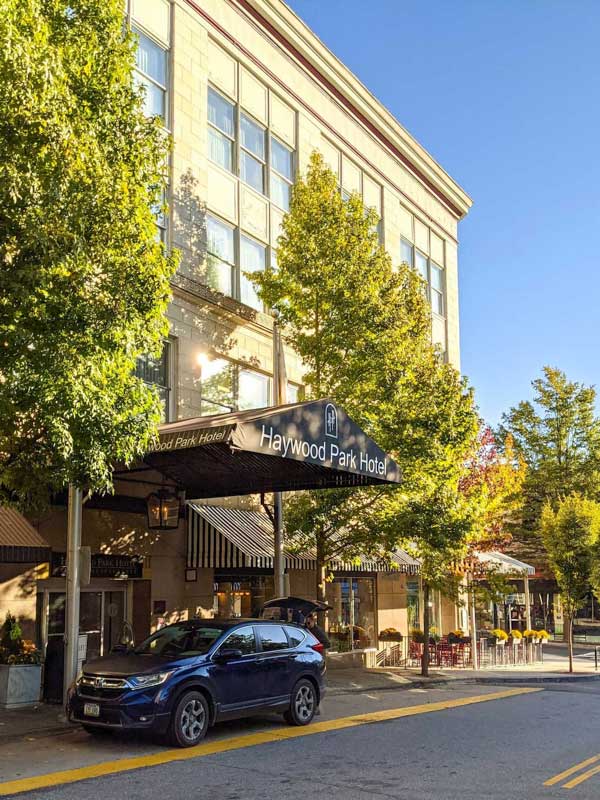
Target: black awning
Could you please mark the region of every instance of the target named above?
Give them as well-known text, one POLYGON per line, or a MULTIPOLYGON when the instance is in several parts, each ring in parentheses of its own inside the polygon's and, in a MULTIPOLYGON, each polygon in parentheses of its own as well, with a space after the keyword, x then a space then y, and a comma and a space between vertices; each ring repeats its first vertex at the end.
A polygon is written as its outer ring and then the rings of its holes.
MULTIPOLYGON (((338 407, 328 399, 315 401, 185 420, 161 425, 155 448, 144 457, 145 466, 155 469, 186 492, 187 497, 195 499, 250 494, 263 492, 345 487, 400 483, 400 470, 393 460, 338 407)), ((135 467, 131 469, 132 478, 136 471, 135 467)))

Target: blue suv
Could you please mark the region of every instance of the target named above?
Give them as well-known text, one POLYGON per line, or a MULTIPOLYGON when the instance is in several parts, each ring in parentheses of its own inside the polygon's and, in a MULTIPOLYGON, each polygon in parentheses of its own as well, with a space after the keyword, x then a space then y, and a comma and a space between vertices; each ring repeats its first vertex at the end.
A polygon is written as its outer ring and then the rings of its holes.
POLYGON ((68 697, 69 718, 93 734, 107 730, 148 729, 165 736, 170 745, 185 747, 196 745, 215 722, 266 712, 280 712, 291 725, 307 725, 312 721, 325 690, 324 682, 325 664, 323 645, 306 629, 296 625, 265 620, 198 620, 171 624, 159 630, 134 649, 124 653, 114 654, 86 662, 68 697))

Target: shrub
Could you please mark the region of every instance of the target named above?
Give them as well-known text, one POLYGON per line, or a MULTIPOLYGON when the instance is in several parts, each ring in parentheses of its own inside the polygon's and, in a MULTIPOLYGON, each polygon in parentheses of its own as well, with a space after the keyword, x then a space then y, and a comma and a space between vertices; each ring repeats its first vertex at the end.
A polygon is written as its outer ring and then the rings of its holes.
POLYGON ((0 664, 16 665, 17 664, 37 664, 41 663, 41 654, 33 642, 22 639, 22 630, 16 618, 7 611, 5 621, 0 629, 0 664))

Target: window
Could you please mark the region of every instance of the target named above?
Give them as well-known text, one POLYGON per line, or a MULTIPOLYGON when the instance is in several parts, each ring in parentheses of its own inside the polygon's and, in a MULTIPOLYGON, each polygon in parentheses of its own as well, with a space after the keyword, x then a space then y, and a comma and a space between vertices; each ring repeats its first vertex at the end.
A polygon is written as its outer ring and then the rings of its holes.
POLYGON ((240 178, 261 194, 265 193, 264 179, 265 167, 265 129, 253 121, 245 114, 241 112, 240 119, 240 178))
POLYGON ((153 40, 134 27, 133 32, 138 36, 138 46, 136 52, 136 69, 134 78, 137 85, 145 86, 144 110, 148 116, 159 116, 166 124, 167 64, 167 51, 153 40))
POLYGON ((295 384, 288 382, 286 389, 286 403, 294 403, 299 402, 300 398, 301 387, 295 384))
POLYGON ((221 292, 226 295, 233 296, 233 273, 235 264, 234 228, 210 216, 207 216, 207 271, 206 275, 207 283, 211 288, 221 292))
POLYGON ((270 402, 270 378, 266 375, 241 366, 226 359, 206 355, 199 358, 201 401, 201 416, 214 414, 225 413, 229 411, 268 407, 270 402))
POLYGON ((263 408, 269 406, 269 393, 270 381, 267 376, 251 370, 241 369, 239 373, 238 409, 242 410, 256 408, 263 408))
POLYGON ((303 631, 296 628, 286 627, 285 630, 288 636, 290 646, 295 647, 299 646, 304 640, 306 637, 303 631))
POLYGON ((289 212, 289 207, 291 192, 291 188, 293 181, 293 152, 271 135, 271 150, 270 154, 271 174, 271 183, 270 190, 271 200, 282 209, 289 212))
POLYGON ((258 628, 263 652, 271 652, 281 650, 288 649, 289 645, 287 637, 283 628, 279 626, 261 626, 258 628))
POLYGON ((244 235, 241 235, 240 242, 240 269, 242 274, 240 276, 240 300, 247 305, 260 311, 263 311, 263 304, 258 295, 251 280, 242 273, 247 272, 264 271, 266 267, 266 247, 244 235))
POLYGON ((148 355, 140 356, 137 360, 135 375, 140 378, 148 385, 156 387, 162 403, 163 412, 162 417, 162 422, 168 422, 170 418, 171 373, 171 342, 165 341, 162 353, 159 358, 154 358, 148 355))
POLYGON ((428 260, 423 254, 418 251, 415 251, 415 264, 417 271, 426 283, 428 283, 428 260))
POLYGON ((442 268, 433 262, 430 262, 430 271, 431 275, 430 279, 431 291, 431 303, 432 311, 440 316, 444 316, 444 287, 443 289, 444 279, 442 268))
POLYGON ((210 159, 229 171, 234 171, 235 113, 234 105, 209 86, 208 91, 208 154, 210 159))
POLYGON ((237 404, 235 398, 236 369, 234 364, 224 359, 205 357, 200 363, 201 399, 201 416, 230 412, 235 410, 237 404))
POLYGON ((247 626, 236 630, 224 641, 222 648, 240 650, 244 656, 255 653, 257 650, 254 630, 252 626, 247 626))
POLYGON ((164 244, 166 243, 167 227, 167 216, 165 212, 166 200, 166 194, 164 190, 162 190, 156 204, 152 208, 156 224, 156 240, 164 244))
POLYGON ((401 263, 406 263, 413 268, 413 245, 407 240, 401 237, 400 248, 400 257, 401 263))

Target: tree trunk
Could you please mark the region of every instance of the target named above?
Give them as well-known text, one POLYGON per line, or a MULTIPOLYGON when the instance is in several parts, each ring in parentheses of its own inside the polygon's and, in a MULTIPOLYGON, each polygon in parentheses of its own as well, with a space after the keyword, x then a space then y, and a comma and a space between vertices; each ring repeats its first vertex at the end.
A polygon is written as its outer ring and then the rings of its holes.
POLYGON ((429 605, 430 589, 429 584, 424 580, 422 584, 423 590, 423 601, 424 605, 423 614, 423 636, 424 634, 423 650, 421 662, 421 675, 428 678, 429 672, 429 640, 430 618, 430 610, 429 605))
POLYGON ((569 615, 565 618, 567 622, 567 643, 568 647, 569 667, 569 673, 573 673, 573 622, 574 616, 569 615))
MULTIPOLYGON (((326 602, 326 581, 327 573, 324 543, 322 537, 317 535, 316 540, 316 551, 317 581, 316 592, 317 600, 321 602, 326 602)), ((326 631, 328 628, 326 612, 318 612, 318 624, 326 631)))

